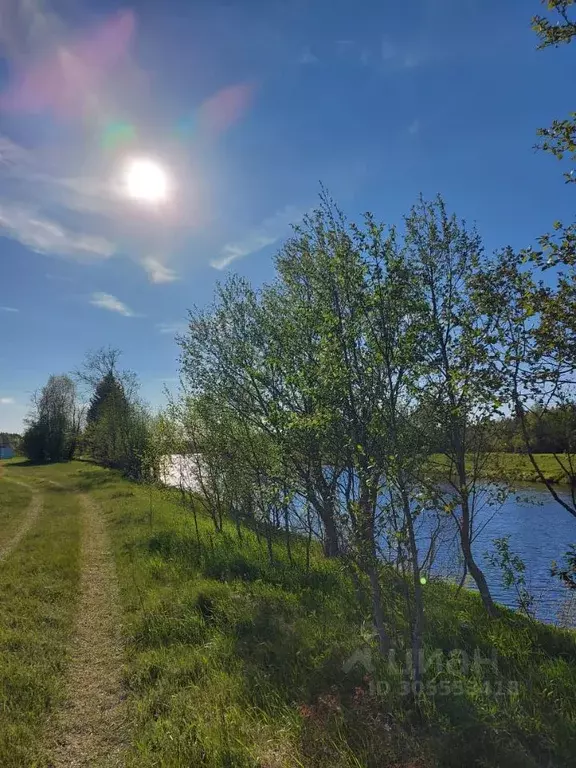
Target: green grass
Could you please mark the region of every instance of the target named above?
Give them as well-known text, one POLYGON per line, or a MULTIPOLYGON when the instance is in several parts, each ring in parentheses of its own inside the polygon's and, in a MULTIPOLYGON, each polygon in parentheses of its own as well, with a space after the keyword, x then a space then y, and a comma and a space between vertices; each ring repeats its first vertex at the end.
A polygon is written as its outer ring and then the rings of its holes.
MULTIPOLYGON (((542 483, 528 456, 524 454, 498 452, 489 456, 481 462, 483 474, 490 479, 503 479, 511 483, 542 483)), ((555 484, 566 485, 571 481, 555 458, 553 454, 535 454, 535 458, 546 479, 555 484)), ((448 466, 448 461, 444 455, 436 454, 433 458, 433 464, 437 467, 443 468, 448 466)), ((468 461, 468 468, 472 470, 472 464, 468 461)))
POLYGON ((32 497, 31 491, 20 485, 0 479, 0 551, 7 544, 17 530, 22 520, 27 507, 32 497))
MULTIPOLYGON (((13 467, 12 473, 54 480, 90 493, 103 505, 113 544, 120 584, 126 652, 125 677, 132 735, 126 766, 205 766, 209 768, 282 768, 287 767, 384 768, 572 766, 576 764, 576 648, 574 633, 534 623, 503 609, 499 620, 487 621, 477 596, 436 580, 426 585, 426 651, 444 654, 442 669, 427 671, 425 692, 418 707, 404 694, 400 674, 381 661, 368 676, 359 666, 344 674, 343 663, 367 642, 361 628, 370 626, 368 601, 359 598, 341 562, 324 560, 317 548, 313 551, 310 572, 306 571, 303 544, 294 542, 294 564, 289 562, 281 539, 274 544, 275 565, 268 563, 265 543, 245 528, 240 542, 232 525, 215 535, 208 518, 199 516, 200 542, 196 536, 190 513, 181 507, 175 491, 150 491, 90 464, 77 462, 48 468, 13 467), (497 668, 485 663, 463 668, 453 657, 458 651, 496 659, 497 668)), ((406 640, 406 629, 391 578, 385 578, 384 602, 401 656, 406 640)), ((11 689, 20 697, 21 681, 17 674, 11 689)))
MULTIPOLYGON (((75 498, 48 488, 44 494, 44 509, 31 529, 5 561, 0 563, 0 763, 3 768, 44 765, 43 743, 49 718, 62 701, 67 648, 73 627, 78 578, 78 519, 75 498)), ((17 518, 30 500, 30 493, 0 478, 0 493, 4 509, 12 517, 17 518)))

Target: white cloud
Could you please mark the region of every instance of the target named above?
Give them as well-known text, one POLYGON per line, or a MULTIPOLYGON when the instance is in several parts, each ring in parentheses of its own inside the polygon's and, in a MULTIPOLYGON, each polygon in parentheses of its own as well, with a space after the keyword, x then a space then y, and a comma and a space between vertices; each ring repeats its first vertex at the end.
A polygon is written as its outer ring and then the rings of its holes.
POLYGON ((214 259, 210 263, 215 269, 222 270, 234 261, 257 252, 266 247, 275 243, 289 232, 290 224, 296 224, 303 217, 303 211, 293 206, 286 206, 264 221, 256 228, 248 232, 246 236, 240 240, 228 243, 222 249, 220 256, 214 259))
POLYGON ((146 257, 142 262, 151 282, 157 284, 172 282, 179 279, 175 271, 167 266, 157 259, 153 257, 146 257))
POLYGON ((0 405, 10 405, 15 404, 15 399, 11 397, 0 397, 0 405))
POLYGON ((32 209, 18 205, 0 203, 0 233, 18 241, 37 253, 60 255, 86 260, 108 258, 116 252, 116 246, 104 237, 73 231, 54 221, 43 217, 32 209))
POLYGON ((310 48, 306 48, 300 55, 298 61, 302 65, 311 65, 315 64, 319 62, 319 60, 317 56, 313 54, 310 48))
POLYGON ((180 334, 185 333, 188 328, 188 323, 184 321, 175 321, 177 322, 160 323, 156 326, 159 332, 163 334, 174 336, 180 334))
POLYGON ((20 310, 16 308, 8 306, 0 306, 0 311, 11 313, 18 313, 20 310))
POLYGON ((412 122, 408 127, 408 132, 411 136, 415 136, 419 133, 420 129, 420 122, 418 118, 417 118, 412 121, 412 122))
POLYGON ((118 313, 127 317, 132 317, 136 315, 129 307, 116 297, 110 294, 101 292, 96 292, 92 294, 90 302, 92 305, 105 310, 118 313))

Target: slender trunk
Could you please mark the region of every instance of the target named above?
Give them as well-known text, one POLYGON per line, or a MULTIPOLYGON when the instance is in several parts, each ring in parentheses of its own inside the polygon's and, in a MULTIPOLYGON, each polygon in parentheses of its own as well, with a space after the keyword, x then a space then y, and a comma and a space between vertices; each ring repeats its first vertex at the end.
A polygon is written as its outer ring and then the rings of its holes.
POLYGON ((196 507, 193 501, 192 505, 192 509, 195 528, 196 535, 199 549, 201 548, 201 542, 198 523, 196 507))
POLYGON ((285 505, 284 510, 284 521, 285 527, 286 543, 288 558, 291 565, 293 565, 293 562, 291 546, 290 530, 289 519, 289 512, 288 507, 289 506, 285 505))
POLYGON ((360 490, 359 507, 358 535, 361 552, 361 562, 363 562, 363 568, 369 579, 371 590, 372 611, 375 630, 377 635, 380 654, 385 655, 389 650, 391 645, 385 626, 384 612, 382 606, 382 597, 375 546, 374 517, 374 502, 373 493, 365 486, 360 490))
POLYGON ((467 575, 468 575, 468 571, 466 562, 464 562, 463 571, 463 573, 459 583, 458 586, 456 595, 458 595, 462 589, 466 581, 467 575))
POLYGON ((420 571, 418 563, 418 554, 414 530, 411 517, 407 518, 408 523, 409 545, 412 569, 414 608, 412 619, 412 636, 411 640, 413 681, 417 691, 421 681, 421 669, 420 665, 424 623, 423 593, 420 578, 420 571))
POLYGON ((272 543, 271 522, 268 520, 266 524, 266 537, 268 556, 270 565, 273 565, 274 561, 272 543))
POLYGON ((496 607, 493 600, 484 574, 480 568, 476 563, 473 556, 471 547, 470 526, 469 514, 467 501, 462 500, 462 509, 463 513, 460 528, 461 545, 466 567, 468 571, 474 580, 477 586, 485 609, 490 617, 497 617, 497 612, 496 607))
POLYGON ((390 648, 390 641, 385 628, 384 615, 382 607, 382 601, 380 581, 376 565, 374 563, 367 567, 367 574, 369 578, 371 589, 372 610, 374 625, 378 639, 379 650, 382 655, 386 655, 390 648))
POLYGON ((312 536, 313 532, 311 523, 310 508, 309 504, 306 505, 307 517, 307 526, 306 549, 306 573, 308 574, 310 570, 310 552, 311 548, 312 536))
POLYGON ((238 538, 238 539, 241 543, 243 540, 241 527, 240 520, 240 515, 239 508, 235 507, 235 518, 236 530, 238 538))
POLYGON ((457 465, 459 484, 459 491, 462 516, 459 526, 462 552, 467 569, 477 585, 484 607, 489 616, 493 618, 497 616, 497 611, 484 574, 475 561, 472 551, 472 530, 471 512, 468 493, 465 460, 465 452, 461 451, 457 465))

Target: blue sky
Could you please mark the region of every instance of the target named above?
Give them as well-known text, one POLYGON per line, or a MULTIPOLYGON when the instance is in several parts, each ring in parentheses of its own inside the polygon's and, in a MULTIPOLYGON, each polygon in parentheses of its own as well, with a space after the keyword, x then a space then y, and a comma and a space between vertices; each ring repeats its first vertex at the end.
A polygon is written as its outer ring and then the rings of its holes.
POLYGON ((295 221, 315 203, 320 179, 351 216, 370 208, 385 221, 396 222, 418 195, 442 193, 453 211, 477 224, 488 248, 529 245, 557 219, 571 216, 571 198, 556 160, 533 150, 536 128, 571 111, 576 58, 571 48, 538 52, 529 17, 541 10, 537 0, 415 0, 388 4, 373 0, 139 0, 133 10, 112 1, 76 3, 41 0, 3 0, 0 33, 0 347, 0 430, 20 430, 30 394, 51 374, 73 370, 88 350, 110 344, 123 350, 123 364, 140 374, 143 396, 155 406, 161 402, 164 383, 172 384, 177 374, 177 348, 173 339, 191 305, 209 302, 215 282, 232 268, 258 283, 272 278, 272 256, 295 221), (118 170, 132 156, 153 157, 166 168, 173 186, 169 201, 154 206, 125 199, 118 192, 118 170))

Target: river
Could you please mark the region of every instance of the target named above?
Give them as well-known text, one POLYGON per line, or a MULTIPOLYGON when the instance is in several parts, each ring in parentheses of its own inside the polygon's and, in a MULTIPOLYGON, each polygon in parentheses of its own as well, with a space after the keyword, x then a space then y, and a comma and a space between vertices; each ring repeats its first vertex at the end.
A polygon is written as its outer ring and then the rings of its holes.
POLYGON ((527 590, 535 597, 534 609, 537 617, 545 622, 557 623, 560 612, 571 614, 569 621, 570 626, 576 626, 576 591, 569 590, 550 574, 552 560, 561 561, 570 544, 576 543, 576 519, 556 502, 545 488, 532 485, 519 488, 519 493, 510 496, 496 513, 487 509, 479 513, 477 524, 478 535, 474 545, 477 561, 482 565, 495 600, 511 607, 515 607, 515 595, 503 588, 501 577, 497 570, 486 562, 483 554, 492 547, 492 539, 508 536, 511 551, 520 556, 526 567, 525 574, 527 590))
MULTIPOLYGON (((550 572, 552 560, 561 561, 570 544, 576 544, 576 519, 553 500, 546 489, 535 485, 524 485, 513 494, 497 509, 486 507, 478 512, 476 520, 477 536, 474 543, 474 550, 477 562, 483 568, 495 600, 512 608, 516 607, 515 591, 504 589, 501 574, 485 560, 484 553, 493 549, 492 539, 509 536, 510 550, 521 558, 526 566, 525 576, 527 589, 535 597, 534 609, 537 617, 545 622, 558 623, 560 613, 564 615, 563 621, 576 628, 576 591, 567 590, 550 572)), ((456 577, 458 572, 459 549, 452 532, 446 531, 432 573, 449 577, 456 577)), ((185 478, 185 485, 200 490, 194 478, 195 463, 191 457, 172 456, 167 458, 164 479, 167 485, 178 485, 182 474, 185 478)), ((419 537, 423 545, 426 539, 424 525, 419 537)), ((474 588, 473 582, 467 581, 467 587, 474 588)))

